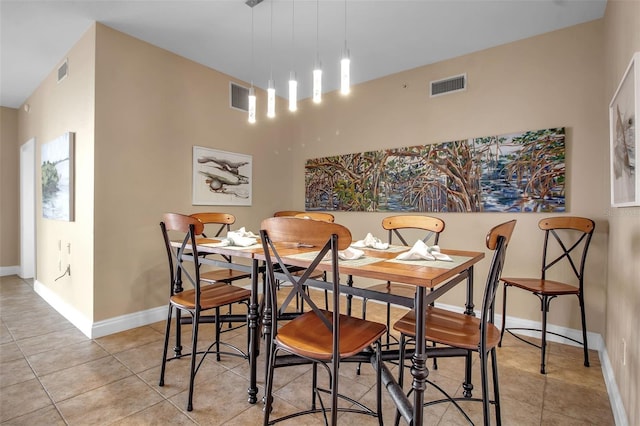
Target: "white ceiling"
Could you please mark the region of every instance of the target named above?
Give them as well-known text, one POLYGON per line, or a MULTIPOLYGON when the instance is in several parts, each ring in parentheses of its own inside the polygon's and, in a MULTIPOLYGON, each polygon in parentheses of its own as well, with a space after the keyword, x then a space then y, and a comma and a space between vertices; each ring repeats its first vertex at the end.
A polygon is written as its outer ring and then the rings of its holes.
MULTIPOLYGON (((272 66, 277 94, 284 95, 291 68, 297 72, 301 98, 310 97, 311 73, 318 49, 324 72, 324 92, 338 88, 339 60, 345 43, 345 0, 266 0, 251 9, 243 0, 130 0, 126 1, 100 0, 63 1, 59 0, 0 0, 0 105, 17 108, 62 61, 67 53, 89 27, 96 21, 244 81, 253 81, 256 86, 266 88, 272 66), (254 22, 254 57, 251 61, 251 29, 252 11, 254 22), (292 45, 292 23, 295 31, 292 45)), ((346 0, 347 43, 351 54, 353 83, 360 83, 387 75, 599 18, 604 15, 606 0, 346 0)), ((69 63, 69 73, 73 73, 73 63, 69 63)))

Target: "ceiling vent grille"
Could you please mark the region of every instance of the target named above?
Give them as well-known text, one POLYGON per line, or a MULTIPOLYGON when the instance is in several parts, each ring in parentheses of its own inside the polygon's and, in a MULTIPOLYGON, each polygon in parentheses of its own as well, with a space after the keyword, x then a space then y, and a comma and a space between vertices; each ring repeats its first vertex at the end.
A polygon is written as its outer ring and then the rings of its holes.
POLYGON ((63 63, 58 67, 57 72, 57 82, 59 83, 63 80, 68 76, 68 59, 65 59, 63 63))
POLYGON ((430 82, 430 96, 433 97, 467 90, 466 89, 467 84, 467 78, 465 73, 460 75, 451 77, 448 78, 430 82))
POLYGON ((248 101, 249 89, 231 82, 230 85, 230 106, 231 108, 247 112, 248 110, 248 101))

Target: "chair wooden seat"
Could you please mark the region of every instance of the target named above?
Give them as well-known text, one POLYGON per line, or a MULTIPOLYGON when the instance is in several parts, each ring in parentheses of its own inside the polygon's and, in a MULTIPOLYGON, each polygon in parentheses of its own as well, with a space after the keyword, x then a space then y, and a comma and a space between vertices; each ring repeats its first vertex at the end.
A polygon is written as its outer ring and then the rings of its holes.
POLYGON ((578 287, 557 281, 549 280, 545 280, 537 278, 501 278, 501 280, 511 286, 517 287, 535 293, 552 296, 553 295, 562 295, 579 294, 580 290, 578 287))
MULTIPOLYGON (((251 291, 235 286, 222 283, 215 283, 213 284, 201 287, 200 302, 200 306, 201 310, 211 309, 224 306, 233 303, 250 300, 251 291)), ((170 301, 176 306, 182 309, 195 309, 195 289, 189 289, 171 296, 170 301)))
MULTIPOLYGON (((290 352, 320 360, 330 360, 332 356, 333 344, 333 332, 326 327, 318 315, 310 310, 294 320, 282 326, 278 331, 276 338, 277 343, 290 352), (308 332, 314 330, 313 334, 308 332)), ((386 332, 386 327, 382 324, 340 314, 339 328, 340 342, 339 353, 341 358, 352 356, 364 350, 380 338, 386 332)), ((321 310, 325 317, 331 322, 332 312, 321 310)))
MULTIPOLYGON (((426 327, 425 334, 426 340, 446 345, 472 350, 477 350, 480 340, 480 318, 435 307, 429 306, 426 312, 426 327)), ((411 336, 415 335, 415 311, 413 310, 406 314, 395 323, 393 329, 405 335, 411 336)), ((496 346, 500 340, 500 330, 492 324, 487 329, 487 348, 490 349, 496 346)))

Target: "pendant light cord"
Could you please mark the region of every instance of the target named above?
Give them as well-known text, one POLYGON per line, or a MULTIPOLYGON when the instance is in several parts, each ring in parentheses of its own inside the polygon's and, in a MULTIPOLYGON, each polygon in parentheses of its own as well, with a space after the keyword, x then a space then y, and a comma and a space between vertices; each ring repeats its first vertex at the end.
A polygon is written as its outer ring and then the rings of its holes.
POLYGON ((347 0, 344 0, 344 43, 345 51, 347 48, 347 0))
POLYGON ((319 0, 316 0, 316 49, 317 57, 316 57, 319 67, 319 61, 320 63, 319 56, 319 0))
POLYGON ((295 0, 292 0, 292 25, 291 46, 291 70, 295 69, 294 68, 294 64, 295 42, 295 0))
POLYGON ((251 75, 251 87, 253 87, 253 83, 254 61, 254 15, 253 6, 251 9, 251 69, 250 67, 251 75))
POLYGON ((270 5, 270 58, 271 56, 270 63, 270 80, 273 80, 273 4, 274 0, 271 0, 270 5))

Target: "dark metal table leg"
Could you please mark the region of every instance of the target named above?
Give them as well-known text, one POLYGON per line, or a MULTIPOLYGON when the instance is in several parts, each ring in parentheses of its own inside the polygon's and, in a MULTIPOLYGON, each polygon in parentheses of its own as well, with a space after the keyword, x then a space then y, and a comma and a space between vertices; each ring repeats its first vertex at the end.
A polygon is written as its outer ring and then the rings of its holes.
POLYGON ((248 402, 254 405, 257 401, 257 359, 259 347, 259 336, 258 321, 259 317, 258 308, 258 260, 252 259, 251 282, 251 296, 248 315, 249 337, 250 384, 248 390, 248 402))
POLYGON ((417 286, 415 305, 416 307, 416 339, 415 352, 412 358, 412 364, 411 373, 413 377, 412 387, 414 392, 413 423, 414 426, 421 426, 423 423, 423 414, 424 392, 426 388, 426 380, 428 376, 428 370, 426 366, 426 361, 427 357, 424 344, 425 340, 425 287, 417 286))

